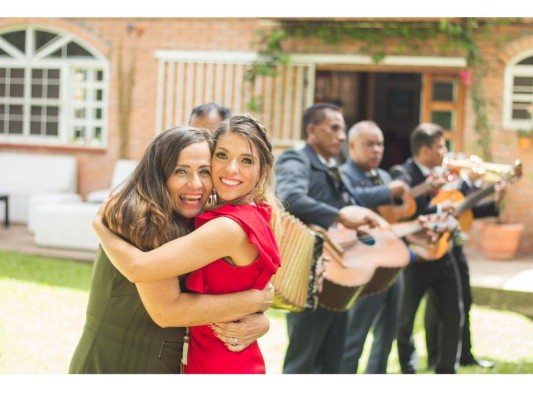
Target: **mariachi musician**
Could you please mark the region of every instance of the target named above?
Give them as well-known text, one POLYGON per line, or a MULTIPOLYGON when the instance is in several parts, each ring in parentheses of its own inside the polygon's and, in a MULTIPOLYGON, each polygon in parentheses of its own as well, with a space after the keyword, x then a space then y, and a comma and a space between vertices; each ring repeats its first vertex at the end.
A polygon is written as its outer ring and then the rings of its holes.
MULTIPOLYGON (((368 333, 372 327, 374 338, 370 355, 365 372, 373 374, 386 374, 388 359, 396 334, 397 313, 402 281, 400 273, 393 284, 384 291, 365 298, 358 298, 354 305, 348 310, 348 323, 343 357, 340 373, 353 374, 357 373, 358 365, 368 333)), ((400 180, 393 181, 389 174, 385 170, 378 168, 382 160, 384 152, 384 139, 382 131, 374 121, 359 121, 349 131, 348 136, 349 160, 339 168, 354 191, 370 208, 391 204, 395 198, 401 197, 403 193, 409 189, 406 183, 400 180)))
MULTIPOLYGON (((306 109, 303 116, 302 129, 307 145, 301 150, 288 150, 279 156, 276 165, 276 192, 278 197, 289 212, 306 224, 315 224, 327 230, 333 223, 340 223, 350 229, 356 229, 364 224, 378 225, 377 215, 368 209, 356 206, 361 204, 352 194, 348 192, 339 172, 335 159, 341 151, 341 146, 346 139, 344 119, 338 107, 327 103, 318 103, 306 109), (353 215, 354 205, 358 212, 353 215)), ((287 312, 287 324, 289 341, 283 367, 283 374, 299 373, 304 374, 317 373, 334 374, 338 373, 344 347, 347 313, 328 310, 319 305, 317 311, 287 312)))
MULTIPOLYGON (((397 342, 399 359, 402 373, 416 373, 417 367, 417 358, 413 335, 413 329, 415 317, 422 298, 429 289, 433 288, 442 320, 442 329, 443 337, 439 344, 438 352, 440 356, 437 361, 435 373, 456 373, 461 342, 461 335, 463 319, 463 309, 460 291, 460 280, 455 261, 450 252, 446 252, 441 258, 433 261, 423 261, 417 260, 409 264, 403 272, 404 288, 400 299, 397 342)), ((411 187, 422 183, 438 168, 442 165, 444 156, 447 152, 443 128, 433 123, 421 123, 410 133, 410 148, 412 155, 407 161, 390 169, 391 176, 395 179, 401 179, 411 187)), ((434 193, 430 192, 415 198, 417 210, 413 217, 438 211, 442 207, 430 205, 431 199, 434 193)), ((444 184, 446 180, 435 180, 435 186, 444 184)))
MULTIPOLYGON (((478 366, 484 368, 491 368, 495 366, 493 362, 475 357, 472 353, 471 335, 469 314, 472 303, 472 292, 470 282, 469 268, 464 248, 468 236, 466 232, 458 231, 454 237, 452 253, 457 263, 460 276, 464 311, 464 320, 462 334, 462 344, 459 362, 463 366, 478 366)), ((439 335, 439 323, 440 319, 435 292, 430 289, 428 295, 425 316, 426 342, 428 358, 428 368, 434 369, 439 355, 438 347, 439 335)), ((483 177, 486 171, 471 157, 472 163, 472 168, 463 168, 460 172, 460 178, 446 185, 441 189, 458 191, 465 197, 482 189, 483 177)), ((505 194, 505 184, 499 182, 495 187, 495 195, 493 199, 479 201, 472 208, 473 219, 499 216, 499 206, 505 194)), ((446 200, 440 203, 449 209, 448 205, 444 204, 446 200)))

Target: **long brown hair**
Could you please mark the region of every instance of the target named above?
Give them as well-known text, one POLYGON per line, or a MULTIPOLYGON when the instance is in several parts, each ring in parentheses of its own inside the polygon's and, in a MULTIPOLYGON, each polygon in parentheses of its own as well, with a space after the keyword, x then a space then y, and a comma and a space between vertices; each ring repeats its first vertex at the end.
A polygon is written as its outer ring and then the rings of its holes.
POLYGON ((215 144, 220 136, 226 133, 232 133, 237 134, 246 139, 249 143, 257 148, 259 156, 259 179, 253 191, 253 199, 268 204, 272 207, 272 217, 270 223, 272 229, 276 237, 280 227, 279 222, 279 212, 281 204, 274 194, 272 187, 272 174, 274 163, 274 157, 270 137, 266 129, 259 121, 249 114, 235 115, 221 123, 213 135, 215 144))
POLYGON ((121 190, 114 194, 106 206, 104 213, 103 222, 112 231, 139 248, 145 251, 155 248, 171 240, 189 233, 190 229, 184 218, 174 211, 172 199, 166 187, 166 181, 173 172, 180 154, 183 149, 195 143, 207 142, 212 154, 213 146, 211 135, 205 128, 177 127, 163 132, 156 137, 148 147, 139 163, 121 190))

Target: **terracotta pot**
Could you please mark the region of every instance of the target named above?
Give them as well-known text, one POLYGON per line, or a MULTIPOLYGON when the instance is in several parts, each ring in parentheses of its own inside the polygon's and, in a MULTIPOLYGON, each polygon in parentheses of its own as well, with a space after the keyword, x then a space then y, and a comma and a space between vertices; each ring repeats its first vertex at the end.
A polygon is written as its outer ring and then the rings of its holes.
POLYGON ((519 137, 518 140, 518 146, 522 149, 526 149, 530 148, 532 140, 531 138, 527 137, 519 137))
POLYGON ((524 223, 508 224, 486 223, 481 229, 480 242, 482 251, 485 258, 497 260, 509 260, 515 257, 519 246, 522 233, 525 227, 524 223))

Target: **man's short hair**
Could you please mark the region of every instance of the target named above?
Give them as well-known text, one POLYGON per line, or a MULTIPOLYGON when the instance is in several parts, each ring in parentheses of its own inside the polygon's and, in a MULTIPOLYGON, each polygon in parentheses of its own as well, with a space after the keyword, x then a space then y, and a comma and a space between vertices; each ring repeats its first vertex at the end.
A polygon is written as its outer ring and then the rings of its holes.
POLYGON ((436 124, 432 123, 421 123, 411 132, 410 137, 410 149, 412 154, 416 156, 420 151, 423 146, 431 147, 436 140, 444 135, 444 129, 440 126, 436 124))
POLYGON ((211 111, 216 110, 220 116, 221 120, 225 120, 231 116, 231 112, 230 109, 219 104, 214 102, 209 102, 200 105, 194 108, 191 112, 189 120, 189 125, 193 116, 197 116, 200 117, 210 113, 211 111))
POLYGON ((326 110, 332 110, 340 113, 340 108, 331 103, 316 103, 305 110, 303 115, 302 124, 302 138, 307 139, 307 124, 319 125, 325 120, 326 116, 326 110))

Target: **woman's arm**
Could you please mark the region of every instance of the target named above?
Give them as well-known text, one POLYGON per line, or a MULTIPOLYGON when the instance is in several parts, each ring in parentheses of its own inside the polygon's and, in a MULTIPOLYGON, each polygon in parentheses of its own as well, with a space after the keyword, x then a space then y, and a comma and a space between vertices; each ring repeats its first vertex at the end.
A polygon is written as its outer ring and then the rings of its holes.
POLYGON ((231 294, 217 295, 186 293, 181 293, 177 277, 152 283, 136 284, 142 301, 148 313, 154 322, 162 327, 195 326, 222 322, 239 320, 246 315, 267 310, 272 305, 274 290, 270 283, 263 291, 252 289, 231 294))
POLYGON ((179 279, 173 278, 153 283, 136 284, 142 301, 148 313, 154 322, 162 327, 191 326, 220 323, 220 325, 213 325, 214 334, 232 351, 241 351, 268 332, 270 324, 269 320, 261 311, 265 311, 272 304, 274 291, 273 286, 269 283, 263 291, 253 289, 232 294, 216 295, 180 293, 179 279), (233 338, 237 339, 238 346, 232 346, 233 338))
POLYGON ((97 215, 93 221, 93 227, 104 250, 115 267, 131 282, 152 282, 177 276, 196 270, 220 258, 229 257, 237 259, 247 251, 256 251, 255 247, 249 243, 247 235, 236 221, 224 217, 213 219, 188 235, 173 240, 151 251, 144 252, 120 238, 108 229, 97 215))

